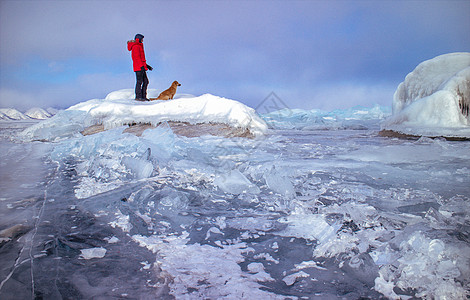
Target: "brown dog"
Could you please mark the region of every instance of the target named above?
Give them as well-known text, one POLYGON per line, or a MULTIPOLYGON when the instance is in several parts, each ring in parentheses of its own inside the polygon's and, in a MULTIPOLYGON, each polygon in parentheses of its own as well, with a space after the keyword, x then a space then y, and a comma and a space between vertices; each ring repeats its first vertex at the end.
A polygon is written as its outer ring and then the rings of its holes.
POLYGON ((173 99, 173 98, 176 93, 177 87, 182 85, 177 81, 174 81, 171 86, 171 87, 164 91, 160 93, 160 94, 157 98, 149 99, 152 100, 168 100, 173 99))

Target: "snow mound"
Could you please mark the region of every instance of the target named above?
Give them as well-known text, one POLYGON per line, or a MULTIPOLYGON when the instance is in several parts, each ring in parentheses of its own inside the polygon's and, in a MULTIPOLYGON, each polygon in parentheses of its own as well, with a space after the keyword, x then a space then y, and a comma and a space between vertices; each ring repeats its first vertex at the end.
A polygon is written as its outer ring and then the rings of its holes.
POLYGON ((163 122, 183 122, 191 124, 205 124, 212 123, 225 124, 234 128, 240 128, 248 130, 252 135, 257 136, 264 134, 267 129, 267 125, 258 115, 255 110, 239 102, 209 94, 196 97, 186 97, 168 101, 156 101, 142 102, 133 100, 127 89, 109 93, 105 99, 94 99, 80 103, 60 112, 53 117, 32 126, 22 133, 22 137, 27 139, 52 141, 77 135, 87 127, 100 124, 106 130, 130 124, 150 124, 155 126, 163 122))
MULTIPOLYGON (((135 90, 133 89, 123 89, 115 91, 114 91, 108 94, 105 98, 105 100, 121 100, 125 99, 130 100, 134 100, 135 98, 135 90)), ((147 96, 150 98, 157 98, 159 95, 159 91, 156 89, 148 89, 147 92, 147 96)), ((191 94, 176 94, 174 98, 174 99, 185 98, 194 98, 197 97, 191 94)))
POLYGON ((41 108, 32 108, 25 112, 25 114, 26 116, 32 119, 36 119, 41 120, 47 119, 51 117, 51 114, 45 110, 41 108))
POLYGON ((395 131, 406 134, 424 136, 470 137, 470 53, 450 53, 422 62, 412 71, 398 87, 394 95, 393 104, 393 115, 383 123, 382 129, 395 131))
POLYGON ((15 109, 11 108, 3 108, 1 109, 0 110, 0 118, 3 120, 26 120, 30 119, 26 115, 15 109))
MULTIPOLYGON (((121 90, 110 92, 105 98, 105 100, 119 100, 126 99, 130 100, 135 99, 135 91, 132 89, 121 89, 121 90)), ((147 90, 149 98, 150 97, 152 97, 154 91, 153 89, 149 89, 147 90)))

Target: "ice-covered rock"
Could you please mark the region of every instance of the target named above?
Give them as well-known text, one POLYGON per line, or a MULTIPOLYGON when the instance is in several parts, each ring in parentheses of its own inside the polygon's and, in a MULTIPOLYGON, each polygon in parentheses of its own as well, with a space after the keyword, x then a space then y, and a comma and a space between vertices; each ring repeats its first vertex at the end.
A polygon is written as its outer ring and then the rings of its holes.
POLYGON ((383 123, 382 129, 413 135, 423 136, 470 137, 470 53, 450 53, 422 62, 412 71, 398 87, 394 95, 393 104, 393 115, 383 123))
POLYGON ((224 124, 236 129, 248 130, 251 135, 257 136, 262 135, 267 131, 267 125, 258 115, 255 110, 237 101, 207 94, 198 97, 186 98, 181 98, 169 101, 158 101, 142 102, 129 99, 127 89, 111 93, 104 99, 94 99, 80 103, 60 112, 53 117, 29 128, 23 133, 23 137, 33 140, 55 140, 76 135, 89 126, 100 124, 104 130, 132 124, 150 124, 154 126, 167 122, 182 122, 192 124, 224 124))

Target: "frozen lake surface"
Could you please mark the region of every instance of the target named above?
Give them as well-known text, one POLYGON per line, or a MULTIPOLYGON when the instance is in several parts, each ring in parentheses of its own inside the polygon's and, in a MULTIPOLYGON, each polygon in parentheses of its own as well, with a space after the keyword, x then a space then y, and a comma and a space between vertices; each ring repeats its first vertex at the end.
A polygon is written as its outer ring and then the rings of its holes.
POLYGON ((73 137, 56 142, 23 142, 16 138, 17 133, 30 124, 18 122, 0 123, 0 224, 1 236, 0 299, 102 299, 111 298, 134 299, 289 299, 430 298, 466 299, 470 291, 470 142, 455 142, 438 139, 403 140, 378 137, 380 119, 369 119, 335 125, 311 127, 278 124, 263 137, 253 139, 206 136, 191 138, 176 136, 165 126, 145 131, 142 137, 122 133, 124 126, 86 137, 73 137))

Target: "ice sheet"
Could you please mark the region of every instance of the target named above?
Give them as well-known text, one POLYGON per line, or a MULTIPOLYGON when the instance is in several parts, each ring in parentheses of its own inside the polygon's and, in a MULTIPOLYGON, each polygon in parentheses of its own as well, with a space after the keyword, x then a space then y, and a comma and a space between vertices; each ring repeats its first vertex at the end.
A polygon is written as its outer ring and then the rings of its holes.
POLYGON ((31 290, 31 273, 35 278, 34 288, 49 297, 115 297, 156 297, 262 298, 309 297, 320 299, 397 298, 417 297, 465 299, 469 292, 469 240, 470 170, 469 143, 424 138, 414 141, 382 138, 365 120, 357 119, 361 127, 331 130, 271 130, 261 139, 229 138, 210 136, 188 138, 175 135, 166 125, 147 130, 140 137, 122 132, 125 127, 118 127, 89 136, 72 135, 52 143, 2 141, 1 229, 17 228, 18 220, 32 220, 25 228, 37 228, 37 235, 27 229, 16 231, 17 238, 7 237, 9 270, 0 269, 0 296, 16 291, 31 290), (21 245, 25 245, 20 261, 33 257, 32 263, 14 267, 21 245), (10 273, 26 284, 20 285, 6 277, 10 273), (81 250, 98 248, 107 250, 95 250, 88 256, 81 250), (23 177, 4 170, 22 170, 23 177), (58 279, 47 274, 61 274, 58 279), (67 282, 68 289, 60 289, 67 282))

